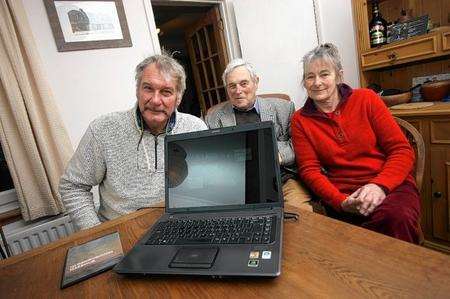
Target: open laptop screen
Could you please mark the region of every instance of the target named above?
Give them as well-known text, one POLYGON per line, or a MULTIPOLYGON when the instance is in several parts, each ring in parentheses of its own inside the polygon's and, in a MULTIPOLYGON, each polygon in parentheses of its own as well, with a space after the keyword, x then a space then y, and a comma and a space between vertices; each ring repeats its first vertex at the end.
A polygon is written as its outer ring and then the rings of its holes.
POLYGON ((201 132, 196 136, 189 138, 169 141, 166 146, 167 162, 167 172, 166 189, 168 193, 168 208, 186 208, 226 206, 237 206, 262 203, 272 203, 280 200, 278 185, 279 179, 278 166, 271 126, 266 126, 258 129, 242 130, 237 129, 223 133, 220 129, 201 132))

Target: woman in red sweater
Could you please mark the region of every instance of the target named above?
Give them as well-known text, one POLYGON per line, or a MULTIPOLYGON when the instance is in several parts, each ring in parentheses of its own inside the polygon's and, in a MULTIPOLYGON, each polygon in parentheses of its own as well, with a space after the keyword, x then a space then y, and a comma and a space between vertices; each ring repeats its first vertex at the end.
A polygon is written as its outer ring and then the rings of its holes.
POLYGON ((409 242, 418 243, 418 224, 420 213, 420 200, 418 191, 411 173, 414 162, 414 152, 401 130, 378 95, 369 89, 353 89, 342 82, 343 69, 337 49, 333 44, 324 44, 307 53, 303 58, 303 84, 308 94, 308 98, 303 108, 295 113, 291 121, 292 139, 301 178, 323 202, 330 216, 409 242))

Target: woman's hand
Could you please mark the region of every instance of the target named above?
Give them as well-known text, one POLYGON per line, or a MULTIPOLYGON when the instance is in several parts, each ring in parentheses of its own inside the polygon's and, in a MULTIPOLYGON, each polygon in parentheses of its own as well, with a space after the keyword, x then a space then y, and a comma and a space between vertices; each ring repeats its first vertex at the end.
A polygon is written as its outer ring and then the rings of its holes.
POLYGON ((360 200, 361 204, 359 208, 359 211, 362 215, 367 216, 371 214, 375 209, 377 207, 383 202, 386 197, 386 195, 382 188, 376 184, 370 183, 360 188, 359 194, 357 198, 360 200))
POLYGON ((357 198, 353 196, 353 194, 349 196, 341 203, 341 207, 343 211, 354 214, 358 214, 359 215, 360 213, 358 209, 361 203, 359 202, 357 198))
POLYGON ((370 215, 375 209, 378 206, 384 201, 386 195, 382 188, 375 184, 372 183, 365 185, 357 190, 346 199, 341 205, 344 211, 347 209, 354 213, 355 209, 360 214, 366 216, 370 215), (346 203, 344 202, 349 201, 346 203))

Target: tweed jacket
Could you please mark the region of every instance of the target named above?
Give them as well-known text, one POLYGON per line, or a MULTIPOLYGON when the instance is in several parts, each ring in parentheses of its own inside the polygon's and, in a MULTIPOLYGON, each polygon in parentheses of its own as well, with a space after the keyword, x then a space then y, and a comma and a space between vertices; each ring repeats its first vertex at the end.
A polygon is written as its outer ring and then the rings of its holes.
MULTIPOLYGON (((290 121, 295 109, 294 103, 289 101, 273 98, 265 98, 257 97, 259 108, 259 114, 262 121, 272 121, 274 125, 275 133, 277 140, 278 150, 282 159, 281 166, 287 166, 295 163, 295 157, 291 142, 290 121)), ((206 115, 205 121, 210 129, 237 125, 233 108, 230 101, 226 101, 211 108, 206 115)))

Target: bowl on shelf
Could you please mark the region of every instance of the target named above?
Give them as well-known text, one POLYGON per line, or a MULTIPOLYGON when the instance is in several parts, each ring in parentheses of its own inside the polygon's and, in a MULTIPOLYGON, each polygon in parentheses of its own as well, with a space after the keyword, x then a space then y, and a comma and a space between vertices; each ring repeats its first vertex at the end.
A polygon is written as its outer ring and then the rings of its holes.
POLYGON ((450 80, 442 80, 438 81, 434 81, 426 82, 422 84, 420 92, 421 92, 422 98, 425 101, 441 101, 449 94, 450 90, 450 80))
POLYGON ((390 107, 396 105, 410 102, 412 97, 412 93, 411 91, 396 93, 393 94, 385 91, 380 94, 380 95, 387 107, 390 107))

